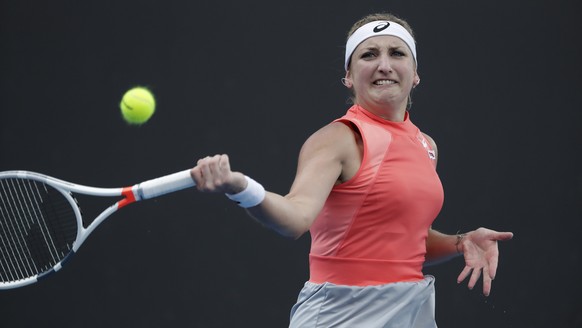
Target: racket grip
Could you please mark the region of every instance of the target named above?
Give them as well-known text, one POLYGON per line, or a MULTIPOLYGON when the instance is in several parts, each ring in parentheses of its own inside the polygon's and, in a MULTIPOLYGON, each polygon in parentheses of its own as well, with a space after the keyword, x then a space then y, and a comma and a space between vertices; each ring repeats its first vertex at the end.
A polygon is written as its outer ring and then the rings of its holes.
POLYGON ((148 199, 194 186, 195 183, 190 174, 190 169, 179 172, 140 183, 137 188, 137 194, 139 195, 139 199, 148 199))

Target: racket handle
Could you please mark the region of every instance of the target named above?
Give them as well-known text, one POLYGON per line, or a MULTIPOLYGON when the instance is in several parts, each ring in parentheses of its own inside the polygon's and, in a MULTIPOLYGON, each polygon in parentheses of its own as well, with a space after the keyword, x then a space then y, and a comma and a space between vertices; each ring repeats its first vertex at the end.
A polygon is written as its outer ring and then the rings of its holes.
POLYGON ((195 186, 195 183, 190 174, 190 169, 179 172, 140 183, 137 188, 137 194, 139 195, 139 199, 150 199, 165 194, 195 186))

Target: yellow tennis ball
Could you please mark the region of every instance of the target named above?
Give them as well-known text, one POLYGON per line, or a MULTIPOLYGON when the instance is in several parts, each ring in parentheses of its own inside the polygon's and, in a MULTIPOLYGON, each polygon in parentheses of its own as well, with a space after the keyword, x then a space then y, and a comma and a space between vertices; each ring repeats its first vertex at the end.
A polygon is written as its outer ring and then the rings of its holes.
POLYGON ((125 121, 130 124, 139 125, 147 122, 154 113, 156 105, 154 96, 147 88, 141 87, 136 87, 127 91, 124 95, 120 104, 121 113, 125 121))

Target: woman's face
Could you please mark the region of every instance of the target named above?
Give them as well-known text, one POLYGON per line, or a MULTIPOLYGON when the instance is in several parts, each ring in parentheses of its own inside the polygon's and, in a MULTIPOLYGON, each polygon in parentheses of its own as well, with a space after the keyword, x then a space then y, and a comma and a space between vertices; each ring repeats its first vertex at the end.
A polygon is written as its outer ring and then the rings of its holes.
POLYGON ((376 36, 363 41, 354 51, 351 58, 350 68, 346 74, 346 79, 351 82, 355 96, 356 103, 380 116, 388 110, 405 110, 412 87, 418 83, 419 78, 416 71, 414 59, 411 51, 403 40, 397 37, 391 36, 376 36))

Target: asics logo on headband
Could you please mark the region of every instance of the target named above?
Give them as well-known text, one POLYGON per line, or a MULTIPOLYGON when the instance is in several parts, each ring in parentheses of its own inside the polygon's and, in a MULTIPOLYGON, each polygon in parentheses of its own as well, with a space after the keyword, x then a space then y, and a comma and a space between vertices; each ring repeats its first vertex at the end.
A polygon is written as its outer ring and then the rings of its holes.
POLYGON ((418 68, 418 60, 416 52, 415 41, 410 32, 404 27, 396 22, 388 21, 372 21, 358 28, 347 40, 344 65, 345 70, 347 71, 349 66, 351 56, 357 46, 368 38, 382 35, 386 35, 398 37, 407 45, 411 52, 414 60, 418 68))
POLYGON ((390 25, 390 23, 388 22, 386 22, 374 27, 373 32, 377 33, 382 31, 389 27, 390 25))

